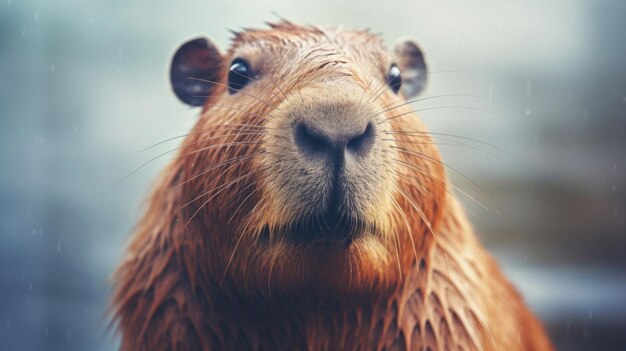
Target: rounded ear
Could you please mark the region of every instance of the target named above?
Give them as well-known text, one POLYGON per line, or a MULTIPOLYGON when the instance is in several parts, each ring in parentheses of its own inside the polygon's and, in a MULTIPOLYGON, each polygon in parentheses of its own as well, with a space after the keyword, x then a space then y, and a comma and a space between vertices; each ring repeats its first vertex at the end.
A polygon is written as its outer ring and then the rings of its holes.
POLYGON ((186 104, 193 106, 202 106, 208 98, 214 91, 217 85, 210 82, 220 82, 221 66, 223 62, 223 57, 215 45, 209 40, 205 38, 198 38, 189 41, 180 46, 176 52, 172 60, 170 70, 170 79, 172 88, 179 99, 186 104))
POLYGON ((394 56, 395 62, 400 69, 402 82, 400 90, 402 94, 405 98, 410 98, 415 96, 422 92, 427 83, 427 69, 425 60, 422 52, 418 45, 411 39, 405 38, 397 41, 394 50, 394 56))

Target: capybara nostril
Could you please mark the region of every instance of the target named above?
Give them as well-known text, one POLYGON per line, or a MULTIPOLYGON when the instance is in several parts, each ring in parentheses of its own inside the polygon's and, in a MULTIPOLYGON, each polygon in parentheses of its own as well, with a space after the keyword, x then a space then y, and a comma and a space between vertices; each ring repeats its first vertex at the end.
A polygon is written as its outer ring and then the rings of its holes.
POLYGON ((332 125, 325 125, 310 123, 303 121, 295 123, 294 132, 294 141, 301 153, 310 158, 325 158, 330 160, 343 159, 346 153, 358 156, 365 156, 371 148, 375 138, 375 128, 372 122, 360 127, 354 126, 343 126, 338 124, 332 125))
POLYGON ((308 156, 321 156, 326 153, 331 153, 332 142, 328 136, 323 133, 308 126, 304 123, 301 122, 296 124, 295 129, 295 134, 294 139, 296 144, 302 153, 308 156))
POLYGON ((347 146, 348 151, 354 154, 361 155, 365 155, 370 149, 374 141, 375 137, 375 128, 373 123, 369 122, 366 127, 363 133, 354 137, 348 141, 347 146))

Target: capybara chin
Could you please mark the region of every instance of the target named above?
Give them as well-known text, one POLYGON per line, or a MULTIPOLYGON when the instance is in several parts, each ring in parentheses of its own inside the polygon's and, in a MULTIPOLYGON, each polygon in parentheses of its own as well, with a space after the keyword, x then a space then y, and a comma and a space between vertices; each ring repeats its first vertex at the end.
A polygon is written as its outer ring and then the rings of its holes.
POLYGON ((123 350, 546 350, 553 349, 542 327, 488 253, 479 245, 462 209, 451 194, 441 158, 426 129, 409 105, 427 83, 427 66, 421 49, 411 39, 399 40, 391 52, 387 52, 380 37, 369 32, 331 27, 302 26, 284 21, 262 30, 246 30, 236 33, 231 47, 225 54, 204 37, 184 43, 173 57, 170 73, 174 93, 186 104, 203 107, 194 129, 185 135, 179 152, 161 174, 115 278, 113 308, 123 350))

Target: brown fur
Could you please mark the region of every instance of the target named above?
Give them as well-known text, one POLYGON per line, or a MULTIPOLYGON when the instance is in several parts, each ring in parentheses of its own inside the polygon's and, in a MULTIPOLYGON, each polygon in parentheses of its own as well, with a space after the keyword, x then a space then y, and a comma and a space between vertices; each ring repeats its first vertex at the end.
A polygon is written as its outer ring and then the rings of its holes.
MULTIPOLYGON (((495 263, 477 241, 463 211, 449 191, 439 155, 421 123, 407 105, 380 114, 376 120, 380 129, 375 151, 376 170, 369 180, 367 172, 353 182, 356 205, 369 221, 368 234, 343 249, 322 243, 304 248, 290 245, 278 237, 263 238, 264 227, 272 234, 306 210, 306 197, 299 198, 298 188, 312 187, 312 175, 293 174, 286 124, 293 115, 314 114, 318 101, 345 102, 354 114, 379 111, 400 99, 389 90, 384 92, 385 72, 391 61, 377 36, 361 31, 296 26, 281 22, 266 30, 248 30, 237 34, 224 62, 238 55, 247 57, 264 75, 247 86, 244 94, 229 95, 221 85, 209 97, 197 125, 185 139, 181 151, 162 174, 150 198, 147 211, 137 227, 126 256, 117 273, 113 305, 122 340, 121 350, 532 350, 552 349, 543 329, 495 263)), ((226 64, 217 76, 223 84, 228 70, 226 64)))

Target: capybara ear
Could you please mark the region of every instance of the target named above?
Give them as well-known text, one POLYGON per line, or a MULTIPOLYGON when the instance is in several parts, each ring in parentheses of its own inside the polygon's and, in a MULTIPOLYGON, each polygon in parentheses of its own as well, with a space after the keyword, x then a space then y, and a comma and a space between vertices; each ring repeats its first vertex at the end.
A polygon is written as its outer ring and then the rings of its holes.
POLYGON ((400 70, 402 84, 399 90, 405 98, 410 98, 415 96, 422 92, 426 85, 427 81, 427 66, 422 52, 418 45, 411 39, 407 38, 402 38, 396 42, 394 49, 394 60, 400 70))
POLYGON ((222 69, 223 57, 216 46, 208 38, 196 38, 185 43, 179 47, 174 56, 171 63, 170 74, 171 85, 175 93, 180 100, 185 103, 192 106, 202 106, 205 102, 219 85, 214 83, 220 81, 220 76, 222 69))

